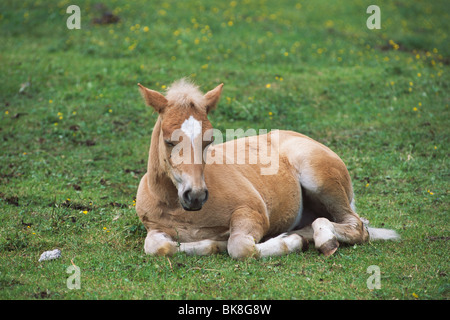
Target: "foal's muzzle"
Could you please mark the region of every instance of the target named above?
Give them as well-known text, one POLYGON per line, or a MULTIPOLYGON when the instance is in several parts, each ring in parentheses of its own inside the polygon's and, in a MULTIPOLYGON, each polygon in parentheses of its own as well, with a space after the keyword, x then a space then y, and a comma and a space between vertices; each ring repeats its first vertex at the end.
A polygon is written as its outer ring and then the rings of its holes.
POLYGON ((206 188, 202 189, 194 190, 189 188, 184 191, 182 195, 182 199, 180 199, 180 202, 184 209, 188 211, 196 211, 200 210, 208 198, 208 191, 206 188))

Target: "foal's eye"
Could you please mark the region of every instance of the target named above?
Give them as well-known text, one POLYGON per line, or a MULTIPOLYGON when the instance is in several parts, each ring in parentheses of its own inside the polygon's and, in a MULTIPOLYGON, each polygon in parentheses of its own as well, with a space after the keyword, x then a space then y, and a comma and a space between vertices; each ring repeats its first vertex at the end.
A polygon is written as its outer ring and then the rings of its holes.
POLYGON ((204 144, 206 148, 207 147, 213 144, 213 143, 215 139, 213 135, 211 138, 211 140, 204 140, 204 144))
POLYGON ((169 147, 173 147, 176 145, 174 143, 169 140, 164 140, 166 145, 169 147))

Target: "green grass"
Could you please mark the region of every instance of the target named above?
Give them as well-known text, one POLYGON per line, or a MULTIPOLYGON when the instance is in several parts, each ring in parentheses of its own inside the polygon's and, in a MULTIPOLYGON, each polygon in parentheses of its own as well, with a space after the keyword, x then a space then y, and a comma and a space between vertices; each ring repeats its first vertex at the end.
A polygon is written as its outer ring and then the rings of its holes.
POLYGON ((450 295, 449 270, 448 166, 449 122, 449 18, 446 2, 379 1, 382 30, 367 30, 366 25, 368 1, 346 1, 345 5, 328 1, 151 1, 111 1, 105 5, 121 19, 119 24, 95 25, 90 21, 100 15, 94 1, 77 1, 81 9, 82 30, 67 30, 66 25, 68 1, 9 1, 0 2, 0 297, 4 299, 448 299, 450 295), (369 219, 374 226, 397 229, 403 241, 341 247, 333 257, 325 258, 312 249, 305 253, 258 260, 234 261, 226 255, 193 258, 180 253, 170 258, 147 257, 142 249, 146 233, 135 213, 133 203, 140 177, 145 173, 150 137, 156 115, 141 101, 136 82, 161 91, 173 81, 186 75, 194 80, 206 91, 224 81, 223 99, 210 118, 215 128, 293 129, 330 146, 345 161, 352 176, 360 215, 369 219), (72 262, 81 268, 81 290, 68 290, 66 269, 72 262), (368 266, 380 266, 382 289, 370 291, 366 286, 368 266), (41 252, 61 248, 62 259, 38 262, 41 252), (21 83, 30 83, 20 94, 21 83))

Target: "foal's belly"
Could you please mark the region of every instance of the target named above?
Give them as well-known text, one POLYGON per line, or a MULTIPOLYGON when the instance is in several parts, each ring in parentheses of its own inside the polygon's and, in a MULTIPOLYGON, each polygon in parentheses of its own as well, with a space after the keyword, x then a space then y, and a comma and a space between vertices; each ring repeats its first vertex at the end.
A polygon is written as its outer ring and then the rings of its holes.
POLYGON ((265 196, 269 215, 270 226, 266 236, 275 236, 285 232, 293 230, 300 222, 302 215, 302 196, 300 184, 297 177, 288 163, 281 161, 279 170, 277 174, 267 178, 268 181, 266 183, 269 194, 265 196))
MULTIPOLYGON (((263 164, 228 164, 207 166, 205 172, 205 180, 210 190, 210 203, 207 202, 205 206, 214 202, 213 198, 217 195, 220 199, 215 205, 220 208, 228 207, 224 215, 231 215, 234 208, 248 206, 254 210, 266 210, 269 220, 269 227, 264 236, 275 236, 293 229, 300 222, 302 210, 302 194, 297 172, 286 156, 279 153, 278 142, 273 141, 274 147, 269 152, 271 162, 263 164), (262 200, 264 204, 254 203, 262 200)), ((236 148, 236 154, 244 153, 248 156, 247 160, 253 158, 261 160, 257 153, 263 151, 256 145, 267 143, 268 135, 251 137, 241 139, 228 142, 214 147, 215 157, 226 159, 225 150, 236 148)), ((216 219, 220 217, 220 210, 215 209, 214 215, 216 219)))

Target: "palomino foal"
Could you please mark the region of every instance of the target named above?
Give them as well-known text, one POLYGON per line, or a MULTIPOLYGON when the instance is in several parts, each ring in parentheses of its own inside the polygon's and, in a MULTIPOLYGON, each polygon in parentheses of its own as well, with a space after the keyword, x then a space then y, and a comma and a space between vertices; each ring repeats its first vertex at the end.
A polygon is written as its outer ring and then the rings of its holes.
POLYGON ((398 237, 395 231, 367 227, 354 210, 354 196, 350 176, 342 160, 327 147, 301 134, 290 131, 273 131, 269 134, 243 138, 212 146, 212 127, 207 114, 216 107, 222 91, 222 84, 203 95, 196 86, 184 80, 180 80, 172 85, 164 95, 139 85, 140 91, 147 105, 152 106, 159 114, 152 134, 147 172, 142 178, 137 193, 136 210, 148 233, 144 245, 145 252, 154 255, 170 255, 180 251, 192 254, 205 255, 227 250, 232 257, 237 259, 280 255, 305 249, 309 241, 314 241, 316 248, 326 255, 334 254, 340 242, 352 244, 379 239, 394 239, 398 237), (260 151, 270 147, 271 156, 277 159, 277 170, 262 174, 265 165, 259 156, 260 151), (243 155, 243 163, 234 161, 238 155, 243 155))

